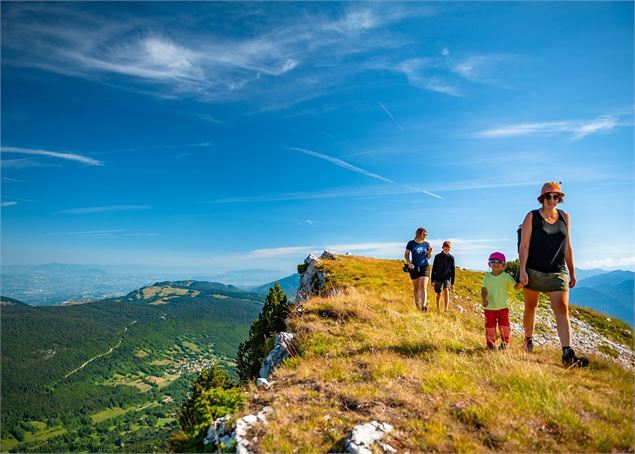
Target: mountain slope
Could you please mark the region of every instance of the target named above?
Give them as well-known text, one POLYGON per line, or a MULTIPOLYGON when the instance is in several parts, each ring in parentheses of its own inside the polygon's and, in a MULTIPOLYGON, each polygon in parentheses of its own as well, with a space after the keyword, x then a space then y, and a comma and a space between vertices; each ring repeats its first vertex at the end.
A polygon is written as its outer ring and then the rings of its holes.
POLYGON ((635 321, 634 306, 634 294, 635 283, 634 278, 635 272, 618 270, 580 280, 574 289, 572 289, 570 299, 572 304, 588 307, 614 317, 617 317, 633 326, 635 321))
POLYGON ((280 285, 286 296, 291 300, 295 299, 298 288, 300 281, 300 276, 297 272, 293 274, 278 280, 257 287, 251 288, 251 291, 262 294, 267 294, 270 288, 273 288, 276 282, 280 285))
POLYGON ((246 336, 251 322, 261 309, 263 296, 221 284, 195 281, 158 282, 124 296, 81 305, 33 307, 3 298, 1 317, 2 367, 2 424, 3 451, 13 448, 20 450, 43 450, 49 452, 94 450, 108 453, 117 450, 115 440, 123 440, 129 449, 137 452, 162 451, 166 449, 165 441, 175 423, 175 403, 184 398, 196 373, 214 361, 231 371, 238 345, 246 336), (48 429, 59 436, 49 436, 48 429))
MULTIPOLYGON (((582 452, 633 451, 633 372, 595 353, 591 354, 591 368, 584 370, 564 370, 560 363, 560 349, 550 343, 549 336, 555 330, 547 324, 553 321, 546 303, 541 301, 538 331, 545 331, 532 355, 525 354, 521 347, 521 336, 514 332, 510 350, 494 352, 486 351, 479 293, 482 274, 459 269, 451 313, 439 313, 434 310, 426 314, 415 311, 410 280, 401 270, 401 262, 357 257, 339 257, 335 260, 325 260, 319 265, 326 276, 322 290, 326 296, 311 296, 289 320, 289 330, 297 334, 299 355, 289 360, 274 372, 270 389, 253 389, 248 393, 249 403, 243 413, 256 413, 265 406, 273 407, 265 425, 256 425, 248 435, 258 451, 309 452, 344 451, 346 438, 354 426, 374 420, 391 424, 395 429, 384 441, 401 452, 498 451, 502 452, 569 451, 582 452)), ((602 321, 608 331, 632 349, 633 333, 624 323, 602 321)), ((521 292, 512 297, 512 320, 517 330, 522 316, 521 292)), ((587 327, 575 320, 576 337, 582 338, 587 327)), ((432 308, 434 294, 428 294, 432 308)), ((588 312, 589 324, 595 315, 588 312)))

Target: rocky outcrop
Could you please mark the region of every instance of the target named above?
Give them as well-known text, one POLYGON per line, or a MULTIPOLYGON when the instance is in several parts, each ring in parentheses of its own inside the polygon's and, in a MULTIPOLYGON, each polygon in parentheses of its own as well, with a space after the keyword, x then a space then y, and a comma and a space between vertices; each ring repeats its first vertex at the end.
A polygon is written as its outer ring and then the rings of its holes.
POLYGON ((204 444, 213 446, 220 452, 223 448, 228 449, 232 449, 239 454, 249 454, 255 451, 251 448, 254 442, 248 435, 250 430, 257 424, 266 424, 267 420, 265 416, 274 410, 270 407, 264 407, 258 414, 254 415, 253 414, 244 416, 236 421, 236 423, 233 427, 228 424, 231 419, 230 415, 225 416, 214 421, 208 430, 206 438, 204 440, 204 444))
POLYGON ((392 431, 393 427, 387 423, 380 423, 376 421, 372 421, 368 423, 355 426, 352 431, 346 442, 346 451, 350 453, 359 454, 371 454, 379 448, 384 452, 397 452, 394 448, 381 440, 392 431))
POLYGON ((291 333, 283 332, 276 335, 273 349, 271 351, 264 360, 259 373, 260 377, 266 379, 270 376, 274 368, 286 359, 292 356, 295 356, 295 350, 292 343, 295 336, 291 333))
POLYGON ((313 255, 309 255, 301 266, 301 276, 300 283, 296 297, 296 301, 300 302, 305 300, 312 295, 316 295, 323 294, 325 290, 326 277, 320 266, 319 266, 322 260, 334 260, 338 254, 332 251, 325 250, 320 257, 313 255))

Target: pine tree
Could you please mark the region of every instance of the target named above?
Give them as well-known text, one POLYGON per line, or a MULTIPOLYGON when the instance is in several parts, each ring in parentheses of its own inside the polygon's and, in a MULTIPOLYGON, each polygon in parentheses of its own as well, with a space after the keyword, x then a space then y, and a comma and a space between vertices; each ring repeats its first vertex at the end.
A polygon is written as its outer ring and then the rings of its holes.
POLYGON ((248 339, 239 346, 237 357, 237 368, 240 379, 245 382, 258 376, 261 364, 267 353, 266 345, 268 340, 273 338, 275 334, 286 330, 286 320, 290 311, 290 305, 283 291, 277 282, 269 291, 258 319, 253 322, 250 328, 248 339))

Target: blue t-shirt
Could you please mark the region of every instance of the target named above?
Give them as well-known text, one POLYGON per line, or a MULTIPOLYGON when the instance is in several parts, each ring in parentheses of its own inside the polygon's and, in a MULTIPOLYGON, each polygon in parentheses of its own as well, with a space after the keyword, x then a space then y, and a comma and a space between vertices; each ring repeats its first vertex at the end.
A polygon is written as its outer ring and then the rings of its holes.
POLYGON ((429 243, 426 240, 422 243, 418 243, 414 240, 410 240, 407 244, 406 249, 411 251, 412 259, 413 264, 417 267, 428 266, 428 261, 426 256, 427 252, 427 248, 429 247, 429 243))

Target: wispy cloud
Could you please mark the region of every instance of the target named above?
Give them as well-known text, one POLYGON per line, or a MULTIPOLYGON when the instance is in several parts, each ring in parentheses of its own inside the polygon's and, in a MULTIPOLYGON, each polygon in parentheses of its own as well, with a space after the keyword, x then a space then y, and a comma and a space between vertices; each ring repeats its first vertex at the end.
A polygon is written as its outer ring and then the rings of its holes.
POLYGON ((461 93, 457 86, 448 79, 447 75, 443 75, 433 74, 439 69, 440 63, 430 58, 417 58, 404 61, 395 68, 404 74, 411 85, 427 90, 441 93, 453 96, 461 96, 461 93))
MULTIPOLYGON (((301 257, 311 253, 317 254, 324 250, 331 250, 341 254, 349 252, 355 255, 362 255, 385 258, 393 258, 397 259, 403 256, 407 239, 403 241, 370 242, 352 243, 337 243, 317 245, 297 246, 289 246, 259 249, 248 252, 248 256, 255 259, 262 259, 276 257, 301 257)), ((483 254, 507 239, 469 238, 432 238, 428 240, 435 250, 440 250, 444 240, 451 240, 454 250, 463 255, 483 254)))
POLYGON ((8 201, 4 202, 0 202, 0 206, 3 207, 14 206, 18 204, 18 202, 12 201, 8 201))
POLYGON ((26 183, 26 181, 17 179, 10 178, 8 177, 2 176, 2 182, 9 183, 26 183))
POLYGON ((101 206, 91 207, 77 208, 67 209, 59 211, 59 213, 66 214, 87 214, 107 212, 135 211, 151 209, 151 207, 146 205, 112 205, 108 206, 101 206))
MULTIPOLYGON (((103 81, 143 93, 151 93, 168 98, 189 97, 211 102, 253 98, 259 94, 268 94, 268 100, 293 100, 314 92, 316 87, 323 87, 345 81, 345 74, 333 70, 337 63, 351 55, 358 55, 371 49, 382 50, 392 39, 386 26, 406 18, 431 15, 435 12, 429 7, 419 6, 407 8, 395 5, 365 4, 344 5, 335 9, 306 8, 302 5, 285 6, 285 14, 260 15, 257 23, 243 19, 245 14, 258 10, 260 6, 251 6, 211 3, 197 9, 197 15, 164 17, 149 14, 124 17, 125 9, 111 10, 105 8, 99 16, 80 6, 37 4, 15 4, 7 6, 3 23, 4 64, 34 67, 57 73, 103 81), (247 28, 247 33, 233 34, 228 29, 214 26, 221 17, 225 25, 232 16, 247 28), (292 73, 304 74, 303 65, 312 68, 311 77, 287 77, 292 73), (318 64, 306 65, 309 60, 318 64)), ((215 117, 205 120, 215 122, 215 117)))
POLYGON ((72 232, 68 232, 68 235, 78 236, 93 235, 110 234, 124 232, 125 230, 120 229, 117 229, 113 230, 100 230, 84 231, 72 232))
POLYGON ((152 146, 128 148, 106 151, 89 153, 92 155, 99 155, 117 153, 127 153, 139 151, 148 151, 169 150, 187 148, 205 148, 213 146, 212 142, 207 141, 205 142, 201 142, 182 144, 173 144, 152 146))
POLYGON ((580 262, 579 265, 582 268, 599 268, 608 269, 628 267, 633 267, 635 264, 635 256, 623 256, 621 257, 614 257, 599 259, 589 260, 580 262))
POLYGON ((307 252, 315 249, 315 246, 294 246, 292 247, 286 247, 268 248, 258 249, 250 251, 247 255, 253 258, 267 258, 287 256, 294 256, 300 254, 306 254, 307 252))
POLYGON ((401 132, 405 132, 404 131, 403 127, 399 124, 392 114, 385 106, 382 102, 378 102, 381 107, 389 117, 397 126, 401 131, 401 132))
POLYGON ((140 237, 155 237, 161 235, 157 233, 143 233, 129 232, 124 229, 112 229, 110 230, 96 230, 88 231, 68 232, 68 235, 76 236, 82 238, 90 238, 92 239, 107 238, 140 237))
POLYGON ((546 122, 524 123, 520 123, 501 126, 483 130, 473 134, 477 138, 502 138, 523 136, 540 135, 569 134, 572 140, 579 140, 593 134, 610 131, 621 124, 617 116, 605 115, 592 120, 570 120, 546 122))
POLYGON ((35 149, 12 147, 8 147, 2 146, 0 150, 3 153, 9 153, 42 156, 65 160, 73 161, 92 166, 103 166, 103 162, 97 160, 92 158, 77 154, 72 153, 35 149))
POLYGON ((464 57, 451 57, 448 49, 444 48, 441 53, 441 57, 437 56, 419 57, 404 60, 396 64, 389 62, 384 63, 385 69, 399 72, 405 75, 409 83, 414 86, 422 89, 454 96, 464 96, 466 83, 471 83, 504 86, 500 79, 500 75, 506 63, 518 57, 513 55, 501 54, 471 55, 464 57))
POLYGON ((33 167, 61 167, 61 164, 55 164, 48 162, 43 162, 36 159, 28 158, 6 159, 2 158, 0 161, 0 166, 3 168, 15 168, 19 169, 33 167))
POLYGON ((347 162, 337 158, 314 151, 302 148, 294 147, 286 147, 290 150, 299 152, 331 163, 337 166, 381 181, 391 183, 395 183, 394 181, 382 176, 368 171, 353 165, 347 162))

